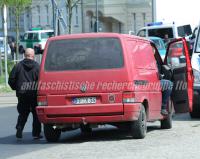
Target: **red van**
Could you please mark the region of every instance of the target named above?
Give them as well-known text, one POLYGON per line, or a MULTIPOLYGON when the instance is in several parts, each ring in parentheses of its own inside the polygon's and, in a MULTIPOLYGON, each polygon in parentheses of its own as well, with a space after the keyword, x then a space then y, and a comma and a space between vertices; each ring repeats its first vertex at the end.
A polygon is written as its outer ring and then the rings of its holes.
MULTIPOLYGON (((168 107, 169 115, 164 118, 160 113, 161 109, 162 95, 160 87, 159 74, 157 66, 156 57, 158 62, 162 63, 162 60, 155 45, 149 41, 139 37, 129 35, 125 35, 113 33, 94 33, 90 34, 85 34, 67 35, 49 38, 43 54, 43 58, 41 64, 38 88, 38 102, 37 113, 41 122, 44 123, 44 133, 47 141, 54 142, 59 139, 61 132, 80 128, 83 133, 91 132, 93 127, 103 124, 110 124, 120 128, 126 126, 134 138, 144 138, 147 131, 147 127, 146 122, 160 120, 162 128, 168 129, 172 127, 172 108, 174 104, 176 112, 185 112, 192 103, 192 76, 190 61, 187 49, 183 50, 187 63, 179 68, 173 68, 176 74, 173 74, 175 83, 181 81, 184 83, 189 81, 191 84, 187 85, 183 91, 174 91, 177 98, 173 104, 170 99, 168 107), (179 98, 184 91, 184 99, 179 98)), ((165 59, 166 67, 170 60, 170 56, 165 59)), ((176 41, 185 43, 185 39, 180 39, 176 41)))

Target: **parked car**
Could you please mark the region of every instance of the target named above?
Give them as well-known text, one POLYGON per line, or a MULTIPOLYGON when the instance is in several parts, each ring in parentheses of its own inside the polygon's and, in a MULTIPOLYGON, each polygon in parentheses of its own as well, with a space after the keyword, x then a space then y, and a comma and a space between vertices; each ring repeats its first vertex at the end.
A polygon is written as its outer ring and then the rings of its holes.
POLYGON ((26 48, 31 48, 35 49, 35 53, 38 54, 42 53, 46 44, 47 41, 49 37, 55 36, 54 35, 54 31, 52 30, 44 30, 40 28, 33 28, 30 30, 25 32, 24 37, 23 35, 21 41, 20 39, 19 51, 20 53, 24 53, 24 52, 26 48))
POLYGON ((162 38, 164 41, 165 39, 165 43, 167 43, 172 40, 177 38, 184 37, 185 37, 188 41, 191 34, 192 34, 192 30, 190 24, 179 25, 174 22, 170 23, 156 22, 152 23, 150 23, 146 26, 140 29, 137 34, 138 36, 145 37, 154 36, 162 38))
MULTIPOLYGON (((172 126, 172 103, 170 99, 168 106, 169 115, 165 116, 161 116, 161 107, 162 97, 159 74, 157 65, 151 65, 156 63, 156 58, 158 63, 164 64, 154 43, 142 38, 134 36, 111 33, 94 33, 92 34, 86 34, 66 35, 50 38, 47 42, 46 47, 44 51, 40 69, 38 92, 38 103, 37 112, 39 119, 44 125, 44 133, 48 142, 56 142, 60 138, 61 132, 80 128, 83 133, 91 133, 93 127, 104 124, 110 124, 119 127, 126 127, 134 138, 144 138, 147 131, 146 121, 161 121, 161 128, 169 130, 172 126)), ((190 82, 185 90, 174 91, 173 96, 177 96, 173 102, 176 112, 186 112, 191 105, 191 85, 189 70, 191 66, 188 62, 183 68, 174 68, 174 85, 178 82, 190 82)), ((162 69, 168 68, 168 58, 165 59, 165 65, 162 69)), ((188 52, 185 52, 189 63, 188 52)), ((184 43, 184 39, 178 39, 184 43)))
POLYGON ((150 40, 154 42, 159 52, 162 59, 164 60, 166 52, 165 44, 164 43, 163 39, 162 39, 158 37, 148 37, 150 40))
MULTIPOLYGON (((4 38, 2 37, 0 37, 0 48, 1 54, 1 58, 4 58, 5 54, 4 40, 4 38)), ((9 44, 7 44, 7 55, 8 59, 11 59, 11 50, 9 44)))

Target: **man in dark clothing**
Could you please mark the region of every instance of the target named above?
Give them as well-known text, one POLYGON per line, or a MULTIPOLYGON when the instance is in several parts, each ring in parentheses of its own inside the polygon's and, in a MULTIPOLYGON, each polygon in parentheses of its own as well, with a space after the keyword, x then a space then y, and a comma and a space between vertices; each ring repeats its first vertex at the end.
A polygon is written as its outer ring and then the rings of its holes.
POLYGON ((154 48, 153 52, 154 50, 154 54, 156 61, 156 63, 159 73, 160 82, 162 94, 162 98, 161 113, 162 115, 166 116, 168 115, 168 111, 167 108, 168 102, 172 92, 173 86, 173 82, 171 81, 171 77, 168 77, 166 80, 165 74, 162 70, 162 67, 163 63, 161 59, 162 58, 158 58, 161 56, 158 57, 159 54, 157 53, 156 55, 156 51, 154 48))
POLYGON ((32 128, 33 126, 32 134, 34 138, 34 139, 38 139, 42 137, 40 134, 41 132, 41 124, 38 119, 36 112, 37 98, 37 90, 36 90, 34 85, 37 83, 38 79, 39 69, 39 65, 38 63, 34 61, 34 56, 35 54, 33 49, 29 48, 25 50, 25 59, 15 65, 10 74, 9 79, 9 83, 10 87, 14 90, 16 90, 16 95, 18 98, 18 102, 17 109, 19 114, 17 123, 16 128, 17 129, 16 136, 18 138, 22 138, 22 133, 26 122, 30 112, 32 112, 33 118, 33 123, 32 128))

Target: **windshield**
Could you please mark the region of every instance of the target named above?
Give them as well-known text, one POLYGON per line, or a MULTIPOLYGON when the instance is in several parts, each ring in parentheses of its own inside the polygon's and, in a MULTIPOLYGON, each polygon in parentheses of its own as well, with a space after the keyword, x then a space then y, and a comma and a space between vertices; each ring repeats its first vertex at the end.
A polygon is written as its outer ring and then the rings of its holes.
POLYGON ((39 40, 38 34, 39 35, 38 33, 25 33, 24 36, 24 40, 39 40))
POLYGON ((45 64, 45 70, 48 71, 54 71, 75 70, 81 70, 104 69, 119 68, 123 67, 123 59, 122 50, 120 42, 120 40, 116 38, 86 38, 84 39, 79 39, 59 40, 50 42, 47 53, 45 64))
POLYGON ((168 35, 168 38, 171 38, 169 39, 174 38, 173 35, 173 28, 171 27, 168 28, 163 28, 149 29, 148 32, 148 36, 152 36, 159 37, 163 39, 165 39, 165 36, 168 35))
POLYGON ((54 33, 52 32, 43 32, 45 33, 41 33, 41 39, 48 39, 50 37, 54 36, 54 33))

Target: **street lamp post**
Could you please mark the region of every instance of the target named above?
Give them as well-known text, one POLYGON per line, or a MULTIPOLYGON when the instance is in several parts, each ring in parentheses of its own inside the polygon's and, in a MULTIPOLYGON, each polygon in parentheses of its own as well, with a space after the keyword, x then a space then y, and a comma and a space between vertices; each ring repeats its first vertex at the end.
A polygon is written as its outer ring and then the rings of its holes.
POLYGON ((7 61, 7 8, 5 4, 4 3, 3 10, 4 24, 4 51, 5 65, 5 78, 6 86, 8 86, 8 76, 7 61))

